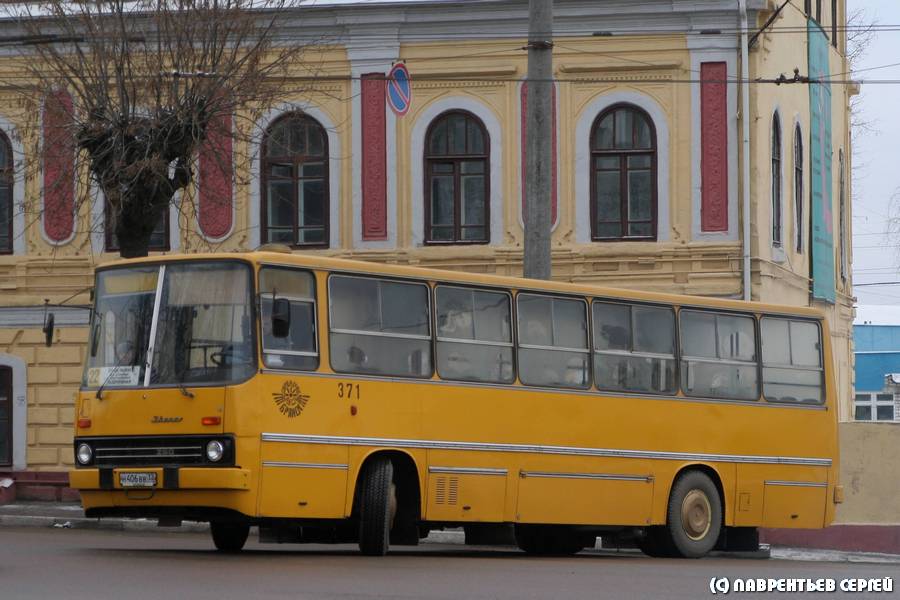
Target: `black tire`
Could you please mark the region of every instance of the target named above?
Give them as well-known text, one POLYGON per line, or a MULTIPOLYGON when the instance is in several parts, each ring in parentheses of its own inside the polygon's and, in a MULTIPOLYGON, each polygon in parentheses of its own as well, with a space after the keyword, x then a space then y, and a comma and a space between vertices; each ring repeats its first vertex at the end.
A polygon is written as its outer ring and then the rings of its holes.
POLYGON ((247 540, 250 528, 248 524, 231 522, 220 522, 214 521, 210 523, 210 529, 215 547, 221 552, 230 553, 235 553, 241 551, 247 540))
POLYGON ((698 558, 704 556, 715 547, 721 532, 722 522, 722 511, 721 502, 717 488, 709 476, 699 471, 688 471, 677 479, 670 493, 667 514, 666 539, 675 555, 687 558, 698 558))
POLYGON ((568 556, 576 554, 586 547, 586 537, 575 532, 568 530, 564 527, 521 525, 516 527, 515 533, 516 543, 520 549, 529 554, 541 556, 568 556))
POLYGON ((393 519, 396 512, 396 493, 393 481, 393 466, 389 458, 377 457, 367 463, 360 482, 359 531, 359 546, 362 554, 370 556, 385 556, 388 550, 393 519))

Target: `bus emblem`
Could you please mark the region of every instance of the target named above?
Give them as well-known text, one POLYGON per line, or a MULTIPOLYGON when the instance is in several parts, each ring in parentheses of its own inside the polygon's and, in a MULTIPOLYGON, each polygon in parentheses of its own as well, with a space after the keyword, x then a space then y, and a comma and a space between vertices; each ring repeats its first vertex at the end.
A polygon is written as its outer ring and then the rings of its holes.
POLYGON ((310 396, 302 394, 299 385, 292 381, 286 381, 283 385, 280 392, 273 393, 273 397, 281 413, 291 418, 297 417, 304 410, 310 396))

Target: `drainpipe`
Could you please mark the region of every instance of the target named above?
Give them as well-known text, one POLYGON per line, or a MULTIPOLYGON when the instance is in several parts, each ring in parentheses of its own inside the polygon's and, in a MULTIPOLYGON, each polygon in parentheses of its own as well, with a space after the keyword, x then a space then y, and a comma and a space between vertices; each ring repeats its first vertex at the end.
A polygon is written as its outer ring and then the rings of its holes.
POLYGON ((741 49, 741 80, 740 85, 742 104, 741 112, 742 130, 742 187, 741 196, 742 218, 742 279, 743 300, 751 301, 751 268, 750 219, 751 215, 750 200, 750 125, 749 78, 749 54, 747 4, 745 0, 738 0, 740 13, 741 49))

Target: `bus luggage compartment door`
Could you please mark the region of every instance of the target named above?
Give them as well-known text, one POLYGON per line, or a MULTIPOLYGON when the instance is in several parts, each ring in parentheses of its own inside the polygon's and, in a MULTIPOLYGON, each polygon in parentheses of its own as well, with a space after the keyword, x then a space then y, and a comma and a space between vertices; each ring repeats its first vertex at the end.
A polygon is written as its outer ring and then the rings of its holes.
POLYGON ((347 481, 347 448, 340 446, 304 446, 302 456, 298 456, 296 445, 264 442, 262 457, 262 475, 259 512, 261 516, 289 518, 343 518, 347 481))
POLYGON ((633 525, 643 525, 649 522, 653 492, 653 477, 641 473, 649 473, 649 465, 640 465, 633 463, 628 473, 591 471, 587 472, 577 472, 543 469, 522 469, 519 474, 517 521, 529 523, 560 524, 633 525))

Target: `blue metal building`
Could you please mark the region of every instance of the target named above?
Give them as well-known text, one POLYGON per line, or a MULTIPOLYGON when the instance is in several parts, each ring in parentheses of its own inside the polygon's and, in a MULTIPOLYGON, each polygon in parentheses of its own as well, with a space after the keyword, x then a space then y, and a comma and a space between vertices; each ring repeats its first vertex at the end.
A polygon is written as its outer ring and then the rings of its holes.
POLYGON ((878 325, 863 324, 854 326, 855 382, 854 414, 856 420, 871 421, 888 421, 897 420, 898 411, 894 396, 900 389, 900 325, 878 325), (891 377, 892 373, 896 375, 895 382, 891 377))

